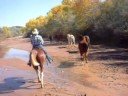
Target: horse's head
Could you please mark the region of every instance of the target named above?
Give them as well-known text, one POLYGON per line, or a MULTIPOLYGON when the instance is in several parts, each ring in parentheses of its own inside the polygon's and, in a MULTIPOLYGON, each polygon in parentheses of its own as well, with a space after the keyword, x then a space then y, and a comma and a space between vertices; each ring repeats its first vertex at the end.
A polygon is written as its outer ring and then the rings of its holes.
POLYGON ((88 44, 90 44, 90 40, 89 36, 85 35, 84 37, 86 40, 88 44))
POLYGON ((80 39, 80 43, 84 43, 88 44, 87 36, 82 36, 81 41, 80 39))
POLYGON ((70 34, 67 34, 67 37, 70 37, 70 34))

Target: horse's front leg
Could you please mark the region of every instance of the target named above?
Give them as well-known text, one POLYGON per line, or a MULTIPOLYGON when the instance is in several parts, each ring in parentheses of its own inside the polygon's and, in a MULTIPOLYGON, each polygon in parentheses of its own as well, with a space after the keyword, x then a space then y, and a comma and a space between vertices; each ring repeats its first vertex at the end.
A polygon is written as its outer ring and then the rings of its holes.
POLYGON ((87 59, 87 54, 85 52, 82 56, 83 58, 82 65, 86 65, 84 64, 88 62, 87 59))

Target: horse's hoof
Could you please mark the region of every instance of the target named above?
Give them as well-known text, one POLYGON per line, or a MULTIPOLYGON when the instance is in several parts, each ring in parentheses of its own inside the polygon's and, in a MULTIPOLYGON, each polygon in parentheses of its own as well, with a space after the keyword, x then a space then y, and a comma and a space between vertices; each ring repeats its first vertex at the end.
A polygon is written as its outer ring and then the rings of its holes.
POLYGON ((41 88, 44 88, 44 85, 41 85, 41 88))
POLYGON ((42 81, 38 80, 38 84, 39 83, 42 81))

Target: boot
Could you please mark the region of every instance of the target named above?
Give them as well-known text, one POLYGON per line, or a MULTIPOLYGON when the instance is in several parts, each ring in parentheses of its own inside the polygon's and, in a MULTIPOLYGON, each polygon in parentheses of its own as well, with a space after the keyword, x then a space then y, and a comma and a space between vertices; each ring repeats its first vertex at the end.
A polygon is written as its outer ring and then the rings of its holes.
POLYGON ((27 64, 27 65, 31 66, 30 60, 27 64))
POLYGON ((27 64, 27 65, 31 66, 31 53, 29 56, 29 60, 27 64))
POLYGON ((50 63, 52 63, 53 59, 49 56, 44 48, 43 49, 43 50, 46 56, 47 61, 50 63))
POLYGON ((46 58, 50 64, 51 62, 52 64, 53 59, 47 54, 46 53, 46 58))

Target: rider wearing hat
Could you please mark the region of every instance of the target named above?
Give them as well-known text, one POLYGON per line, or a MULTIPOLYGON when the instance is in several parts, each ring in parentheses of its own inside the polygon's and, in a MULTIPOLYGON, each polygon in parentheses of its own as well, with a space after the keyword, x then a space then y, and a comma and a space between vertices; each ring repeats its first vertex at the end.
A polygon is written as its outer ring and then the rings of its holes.
MULTIPOLYGON (((43 50, 46 56, 46 58, 50 64, 52 60, 52 59, 47 53, 43 46, 44 42, 44 41, 41 35, 39 35, 39 31, 35 28, 32 32, 32 34, 30 38, 31 39, 31 43, 33 47, 34 48, 38 48, 43 50)), ((30 55, 30 57, 28 65, 31 66, 31 56, 32 52, 30 55)), ((37 65, 38 65, 38 64, 37 63, 37 65)))

